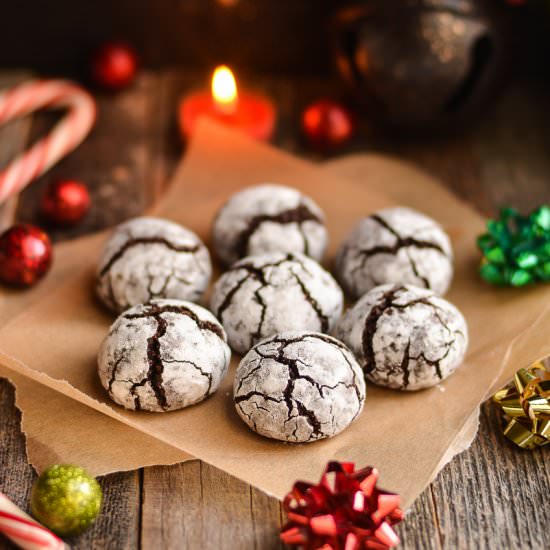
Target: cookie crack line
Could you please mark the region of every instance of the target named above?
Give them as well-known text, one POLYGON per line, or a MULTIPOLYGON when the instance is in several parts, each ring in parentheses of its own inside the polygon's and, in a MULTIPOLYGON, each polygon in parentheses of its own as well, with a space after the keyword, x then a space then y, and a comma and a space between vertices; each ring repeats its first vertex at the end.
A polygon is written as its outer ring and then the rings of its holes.
MULTIPOLYGON (((303 333, 299 336, 295 338, 284 338, 278 334, 265 343, 283 343, 285 348, 289 345, 303 341, 306 338, 316 339, 335 346, 344 351, 350 353, 349 348, 343 343, 337 339, 327 335, 313 332, 309 333, 303 333)), ((271 358, 273 357, 267 356, 263 356, 267 358, 271 358)), ((258 352, 257 348, 255 352, 258 352)))
POLYGON ((359 254, 363 257, 363 264, 372 256, 385 253, 395 255, 400 249, 404 248, 413 247, 421 249, 428 249, 435 250, 447 258, 447 255, 441 246, 433 242, 420 240, 413 237, 403 237, 390 225, 381 217, 375 214, 370 216, 371 219, 389 231, 396 239, 395 245, 380 245, 367 249, 359 250, 359 254))
POLYGON ((431 289, 431 286, 429 281, 428 278, 420 274, 418 267, 415 261, 408 251, 407 252, 407 256, 409 260, 410 265, 414 275, 420 280, 421 280, 425 288, 430 289, 431 289))
POLYGON ((116 378, 118 372, 118 368, 125 358, 125 355, 127 351, 125 347, 121 352, 119 356, 115 361, 112 368, 111 376, 109 380, 108 387, 108 392, 112 395, 112 387, 114 383, 118 381, 116 378))
POLYGON ((153 291, 153 285, 157 277, 149 272, 147 275, 148 279, 147 292, 149 297, 148 300, 149 301, 156 298, 165 296, 168 286, 173 278, 174 278, 183 284, 189 286, 190 282, 184 279, 178 278, 175 277, 175 270, 171 269, 169 274, 164 276, 164 281, 161 287, 157 292, 153 291))
POLYGON ((261 397, 266 400, 278 403, 281 403, 285 400, 281 399, 277 399, 269 395, 263 393, 256 390, 253 390, 243 395, 235 396, 235 403, 239 404, 244 401, 248 401, 250 399, 255 396, 261 397))
MULTIPOLYGON (((255 294, 270 284, 265 277, 263 270, 269 267, 277 267, 287 262, 295 260, 293 254, 288 254, 282 259, 276 262, 265 264, 261 266, 256 266, 248 262, 240 263, 229 269, 226 273, 234 271, 244 270, 247 274, 235 284, 226 294, 222 302, 216 310, 216 315, 221 321, 224 313, 231 304, 235 295, 240 289, 251 277, 259 281, 261 287, 256 290, 255 294)), ((260 305, 263 305, 260 300, 259 301, 260 305)))
MULTIPOLYGON (((272 354, 263 354, 258 345, 254 350, 259 357, 259 363, 239 381, 235 394, 241 390, 244 382, 262 367, 262 360, 271 359, 287 366, 289 379, 282 393, 282 398, 277 398, 256 390, 250 391, 243 395, 235 395, 235 402, 241 412, 248 418, 250 422, 256 425, 252 414, 248 414, 242 407, 242 403, 256 397, 277 403, 285 403, 287 410, 287 418, 285 424, 298 418, 304 418, 311 429, 311 433, 308 437, 307 441, 322 439, 327 436, 323 429, 323 424, 312 410, 306 407, 303 402, 294 396, 295 384, 297 380, 305 380, 315 388, 323 398, 325 389, 334 389, 341 385, 348 389, 354 389, 358 399, 358 408, 353 419, 359 414, 363 397, 356 384, 356 374, 352 367, 353 381, 349 384, 344 381, 340 381, 333 386, 321 384, 306 374, 301 373, 298 364, 308 367, 303 361, 285 356, 285 349, 291 344, 301 342, 308 338, 317 339, 333 345, 338 348, 341 353, 350 352, 344 344, 325 335, 314 333, 306 334, 294 338, 283 338, 276 336, 267 341, 263 345, 275 343, 280 345, 272 354)), ((290 437, 297 440, 298 425, 296 425, 290 437)), ((269 413, 268 409, 261 407, 252 401, 252 405, 269 413)))
POLYGON ((189 365, 199 372, 203 376, 208 380, 207 388, 204 394, 205 396, 209 395, 212 387, 213 381, 213 377, 212 373, 204 370, 197 364, 193 361, 187 360, 168 359, 162 358, 162 362, 166 364, 182 364, 189 365))
MULTIPOLYGON (((340 381, 333 385, 325 384, 321 384, 317 382, 312 378, 308 375, 300 373, 298 378, 305 380, 317 389, 321 398, 324 398, 324 390, 334 390, 340 386, 343 386, 347 389, 357 389, 355 384, 351 383, 348 383, 344 381, 340 381)), ((299 359, 295 359, 296 363, 300 364, 307 368, 311 368, 308 364, 303 361, 299 359)), ((355 381, 355 375, 354 378, 355 381)))
POLYGON ((129 313, 122 315, 126 319, 131 320, 151 317, 155 318, 160 315, 166 313, 174 313, 188 317, 193 320, 199 329, 213 333, 225 342, 225 337, 223 329, 218 324, 200 319, 197 314, 185 306, 181 305, 168 305, 160 306, 154 303, 149 303, 144 306, 145 310, 143 313, 137 313, 133 314, 129 313))
POLYGON ((438 313, 438 306, 429 301, 425 298, 419 298, 405 304, 396 304, 394 300, 398 297, 398 293, 402 291, 406 292, 406 288, 401 286, 388 291, 383 295, 381 299, 370 311, 365 320, 365 328, 363 329, 362 342, 363 354, 365 357, 365 364, 363 367, 365 374, 371 373, 376 367, 376 360, 374 354, 373 341, 379 319, 389 310, 393 308, 403 311, 409 308, 420 304, 431 308, 434 312, 434 314, 445 330, 450 331, 449 327, 443 321, 438 313))
POLYGON ((139 238, 133 238, 128 240, 118 251, 113 254, 100 271, 100 276, 104 276, 117 261, 130 249, 138 245, 155 244, 159 244, 164 246, 173 251, 180 253, 197 253, 201 246, 202 245, 198 244, 192 246, 184 245, 176 245, 162 237, 143 237, 139 238))
POLYGON ((249 371, 246 375, 242 377, 239 381, 238 387, 236 388, 235 393, 241 392, 240 391, 245 381, 251 376, 255 373, 262 368, 262 360, 260 359, 255 367, 249 371))
MULTIPOLYGON (((133 384, 130 389, 130 393, 134 396, 134 405, 136 410, 141 410, 141 404, 139 396, 136 392, 138 387, 142 387, 149 382, 159 406, 164 410, 168 409, 168 404, 163 383, 164 362, 161 353, 160 339, 165 335, 168 327, 168 321, 162 317, 162 314, 167 312, 183 314, 192 318, 200 328, 207 330, 211 330, 210 324, 216 329, 220 329, 215 325, 207 321, 202 321, 190 310, 184 306, 168 306, 160 307, 155 304, 149 304, 150 311, 145 314, 130 314, 125 316, 126 319, 134 319, 138 318, 151 317, 155 319, 157 326, 155 333, 147 340, 147 359, 149 367, 146 377, 139 382, 133 384)), ((199 366, 192 362, 187 360, 176 362, 189 364, 199 371, 208 381, 207 396, 210 391, 212 384, 212 375, 202 370, 199 366)))
POLYGON ((318 318, 320 323, 320 327, 322 332, 327 332, 329 328, 329 319, 327 315, 323 312, 319 304, 311 294, 302 280, 292 269, 292 274, 298 285, 305 299, 310 305, 316 314, 318 318))
POLYGON ((239 257, 243 257, 248 255, 248 247, 250 239, 257 229, 265 222, 273 222, 285 225, 293 223, 301 224, 306 221, 313 221, 322 224, 323 222, 320 217, 310 210, 304 203, 300 203, 297 207, 280 212, 280 213, 271 215, 265 214, 255 216, 248 221, 248 225, 238 236, 234 248, 235 254, 239 257))
POLYGON ((409 366, 411 341, 410 342, 410 338, 405 349, 400 367, 403 373, 403 388, 407 388, 409 384, 410 372, 408 366, 409 366))
POLYGON ((322 428, 322 424, 313 411, 309 409, 300 401, 293 396, 294 389, 296 380, 304 379, 314 386, 323 397, 323 386, 308 376, 301 374, 297 365, 298 360, 289 358, 284 354, 285 350, 290 344, 302 341, 306 337, 316 338, 334 345, 336 344, 340 349, 346 349, 344 345, 338 346, 338 342, 329 338, 325 338, 321 335, 315 334, 306 334, 299 338, 293 339, 288 339, 276 337, 268 341, 282 344, 277 351, 277 356, 263 354, 256 349, 256 351, 262 359, 272 359, 288 367, 289 380, 283 392, 283 397, 287 408, 288 414, 287 421, 293 419, 292 412, 295 407, 299 417, 303 417, 310 426, 312 430, 312 435, 307 439, 320 439, 326 436, 322 428))
POLYGON ((399 292, 407 290, 402 286, 398 286, 386 291, 376 305, 372 307, 366 318, 362 336, 362 345, 365 362, 364 368, 365 374, 368 374, 376 368, 376 363, 373 345, 374 336, 376 332, 378 321, 384 314, 388 310, 394 306, 394 301, 397 297, 399 292))
POLYGON ((421 359, 428 365, 434 368, 439 379, 442 380, 443 376, 440 364, 443 360, 447 358, 453 347, 455 340, 444 343, 447 348, 444 354, 440 357, 436 359, 429 359, 426 357, 424 352, 422 352, 416 357, 410 357, 410 359, 418 361, 421 359))
POLYGON ((163 377, 164 365, 161 357, 160 340, 166 333, 168 322, 162 317, 159 311, 150 316, 155 319, 157 326, 155 333, 147 339, 147 357, 149 369, 145 378, 131 387, 130 392, 134 397, 135 410, 141 410, 141 404, 139 396, 136 393, 137 387, 143 386, 149 382, 157 401, 158 405, 164 410, 168 409, 168 404, 163 383, 163 377))
POLYGON ((310 254, 310 248, 309 241, 302 225, 300 223, 298 226, 298 230, 302 238, 303 244, 303 253, 307 256, 311 255, 310 254))
POLYGON ((262 338, 262 332, 266 314, 267 312, 267 305, 260 293, 260 292, 264 287, 263 285, 254 292, 254 296, 257 302, 261 308, 261 313, 259 322, 256 331, 250 335, 251 339, 250 346, 251 348, 254 343, 262 338))
POLYGON ((406 287, 400 286, 389 290, 382 296, 380 300, 370 311, 365 321, 362 337, 362 347, 365 360, 364 368, 365 374, 371 373, 376 367, 376 363, 373 345, 373 341, 377 326, 378 321, 389 309, 405 310, 416 305, 424 305, 432 309, 436 317, 444 328, 450 332, 448 325, 443 321, 438 313, 439 307, 431 302, 425 297, 412 300, 404 304, 396 304, 395 301, 398 297, 398 293, 407 291, 406 287))

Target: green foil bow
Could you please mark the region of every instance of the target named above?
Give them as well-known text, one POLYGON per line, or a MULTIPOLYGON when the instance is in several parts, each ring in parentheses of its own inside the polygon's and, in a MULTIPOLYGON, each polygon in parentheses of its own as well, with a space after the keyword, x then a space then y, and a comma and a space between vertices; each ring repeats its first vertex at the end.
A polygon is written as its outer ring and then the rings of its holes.
POLYGON ((516 374, 512 383, 495 393, 493 399, 502 409, 508 421, 503 434, 509 439, 522 448, 531 449, 550 443, 550 373, 541 362, 537 362, 527 369, 520 369, 516 374))
POLYGON ((478 237, 477 244, 483 255, 480 268, 480 273, 483 279, 492 284, 519 287, 538 281, 550 281, 550 206, 544 204, 527 216, 522 216, 517 210, 507 207, 502 209, 499 218, 487 221, 487 232, 478 237))

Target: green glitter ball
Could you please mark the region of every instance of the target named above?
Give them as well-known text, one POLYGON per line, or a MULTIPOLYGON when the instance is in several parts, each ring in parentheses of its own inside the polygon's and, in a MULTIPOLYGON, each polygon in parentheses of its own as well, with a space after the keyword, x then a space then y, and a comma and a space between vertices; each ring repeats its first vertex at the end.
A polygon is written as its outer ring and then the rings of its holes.
POLYGON ((91 525, 99 513, 102 499, 102 491, 97 481, 82 468, 70 465, 54 465, 42 473, 33 485, 31 500, 31 509, 34 517, 53 531, 62 536, 73 536, 81 533, 91 525))
POLYGON ((515 209, 508 207, 502 209, 498 219, 486 221, 487 232, 478 237, 477 244, 483 255, 480 267, 481 277, 491 284, 520 287, 539 282, 550 282, 550 205, 543 205, 532 212, 527 216, 523 216, 515 209))

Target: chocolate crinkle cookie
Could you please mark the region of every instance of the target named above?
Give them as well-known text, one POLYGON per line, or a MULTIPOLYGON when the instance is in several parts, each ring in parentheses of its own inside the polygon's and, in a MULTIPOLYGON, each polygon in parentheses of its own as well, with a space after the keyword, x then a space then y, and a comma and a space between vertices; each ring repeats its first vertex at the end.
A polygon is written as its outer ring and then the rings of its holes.
POLYGON ((464 317, 456 307, 431 291, 408 285, 384 285, 371 290, 348 311, 337 325, 334 334, 350 347, 363 367, 367 379, 379 385, 402 390, 417 390, 436 385, 453 373, 462 362, 468 346, 468 331, 464 317))
POLYGON ((196 301, 202 296, 210 281, 212 269, 209 252, 197 235, 189 230, 175 223, 162 219, 150 217, 139 217, 119 225, 105 246, 97 269, 96 292, 102 302, 110 309, 116 312, 121 312, 132 306, 157 298, 169 298, 196 301))
POLYGON ((297 190, 286 186, 271 184, 265 184, 248 188, 233 195, 218 213, 213 226, 213 240, 215 249, 219 257, 226 265, 230 265, 239 259, 247 256, 273 252, 294 252, 303 253, 319 261, 322 257, 327 244, 327 232, 324 221, 324 214, 314 201, 297 190))
POLYGON ((241 361, 236 373, 234 384, 234 399, 237 412, 244 422, 254 431, 263 436, 292 443, 306 443, 333 436, 345 429, 362 411, 366 395, 366 387, 361 369, 352 354, 343 343, 327 335, 311 332, 289 332, 276 335, 259 343, 251 349, 241 361))
POLYGON ((345 291, 353 298, 357 299, 374 287, 388 283, 409 284, 433 290, 442 296, 449 288, 453 274, 453 254, 449 238, 439 224, 432 219, 412 209, 401 207, 395 207, 382 210, 361 220, 355 227, 342 244, 336 257, 336 274, 345 291))
POLYGON ((135 306, 118 317, 101 345, 98 357, 98 372, 102 384, 114 401, 127 409, 162 412, 179 409, 200 402, 217 390, 228 368, 231 355, 223 328, 209 311, 193 303, 177 300, 152 300, 149 304, 135 306))
POLYGON ((255 344, 265 338, 280 332, 295 330, 311 330, 321 332, 330 331, 342 313, 343 303, 343 293, 333 277, 315 261, 301 254, 272 253, 264 255, 246 258, 233 265, 215 284, 211 301, 211 309, 222 323, 227 333, 229 342, 232 348, 239 353, 245 353, 255 344))

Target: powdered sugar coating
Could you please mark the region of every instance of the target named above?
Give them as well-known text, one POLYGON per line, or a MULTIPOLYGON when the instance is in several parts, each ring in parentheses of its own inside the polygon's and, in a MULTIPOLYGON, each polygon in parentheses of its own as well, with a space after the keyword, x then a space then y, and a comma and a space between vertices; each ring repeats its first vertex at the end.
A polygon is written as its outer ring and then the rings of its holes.
POLYGON ((118 317, 101 345, 98 357, 98 373, 102 384, 114 401, 128 409, 162 412, 179 409, 200 402, 217 389, 228 368, 231 354, 223 328, 209 311, 193 303, 177 300, 153 300, 148 304, 135 306, 118 317))
POLYGON ((344 316, 336 326, 334 335, 350 347, 363 367, 367 379, 379 385, 402 390, 416 390, 426 388, 437 384, 449 376, 462 362, 468 346, 468 333, 466 321, 460 311, 452 304, 428 290, 408 285, 382 285, 365 294, 344 316))
POLYGON ((245 189, 233 195, 218 213, 213 226, 213 240, 215 249, 221 261, 230 266, 240 258, 272 252, 289 252, 304 253, 320 262, 327 244, 327 233, 324 223, 324 214, 314 201, 293 188, 274 184, 264 184, 245 189))
POLYGON ((140 217, 128 221, 118 226, 105 246, 98 267, 96 289, 98 296, 107 307, 116 312, 121 312, 132 306, 156 298, 171 298, 194 301, 199 300, 208 285, 212 271, 209 252, 197 235, 189 230, 175 223, 163 219, 148 217, 140 217))
POLYGON ((445 294, 451 283, 453 272, 453 255, 450 240, 439 224, 432 219, 412 209, 400 207, 382 210, 360 221, 341 245, 336 260, 336 271, 338 279, 347 293, 356 299, 375 286, 392 283, 399 284, 409 284, 430 289, 441 295, 445 294))
POLYGON ((366 395, 366 387, 361 369, 352 354, 341 342, 324 334, 307 332, 288 332, 271 337, 254 346, 241 361, 237 370, 234 383, 234 399, 237 412, 244 422, 258 434, 274 439, 296 443, 310 442, 336 435, 348 426, 362 411, 366 395))
POLYGON ((232 266, 215 284, 211 301, 211 309, 222 323, 227 333, 229 342, 232 348, 239 353, 246 353, 251 347, 262 339, 284 331, 305 330, 328 332, 341 315, 343 306, 343 293, 333 277, 312 259, 300 254, 273 253, 245 258, 232 266))

